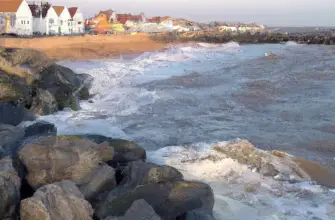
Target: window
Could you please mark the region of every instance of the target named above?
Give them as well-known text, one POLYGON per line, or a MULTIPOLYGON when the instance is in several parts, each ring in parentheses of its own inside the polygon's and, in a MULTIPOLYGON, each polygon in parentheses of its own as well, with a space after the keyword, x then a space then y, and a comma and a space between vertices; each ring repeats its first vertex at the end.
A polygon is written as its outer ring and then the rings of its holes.
POLYGON ((63 25, 63 20, 60 20, 60 24, 63 25))
POLYGON ((27 21, 27 24, 29 24, 29 21, 27 21))
POLYGON ((21 24, 23 24, 23 20, 21 20, 21 24))
POLYGON ((68 26, 70 26, 70 22, 68 22, 68 26))
POLYGON ((25 20, 24 19, 23 24, 25 24, 25 20))

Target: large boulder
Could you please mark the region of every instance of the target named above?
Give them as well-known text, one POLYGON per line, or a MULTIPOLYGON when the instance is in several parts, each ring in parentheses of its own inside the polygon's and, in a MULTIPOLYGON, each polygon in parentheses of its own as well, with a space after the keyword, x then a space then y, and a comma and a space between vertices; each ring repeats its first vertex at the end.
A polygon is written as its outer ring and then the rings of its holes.
POLYGON ((7 157, 0 160, 0 199, 1 197, 0 204, 0 219, 4 220, 8 220, 15 219, 17 217, 15 213, 17 205, 19 205, 20 201, 20 193, 21 181, 18 175, 13 166, 12 159, 8 157, 7 157))
POLYGON ((23 220, 91 220, 93 215, 93 210, 90 204, 86 201, 81 193, 75 184, 71 181, 65 180, 66 181, 59 182, 41 187, 35 193, 33 197, 27 199, 21 200, 20 213, 20 219, 23 220))
POLYGON ((52 64, 43 70, 40 74, 40 79, 37 83, 37 87, 48 91, 54 96, 58 104, 58 109, 70 108, 74 110, 78 110, 78 99, 83 96, 82 93, 87 93, 87 89, 83 83, 82 78, 76 74, 70 69, 66 67, 61 66, 57 64, 52 64))
POLYGON ((151 163, 147 163, 140 161, 136 161, 129 164, 128 166, 123 172, 124 179, 122 180, 121 185, 124 185, 124 187, 136 187, 137 185, 141 185, 153 183, 160 183, 169 181, 174 180, 179 180, 183 179, 183 175, 176 169, 172 167, 168 166, 161 166, 151 163))
POLYGON ((144 149, 136 144, 135 142, 119 139, 115 139, 99 135, 82 135, 82 137, 84 137, 93 141, 94 142, 99 144, 104 142, 108 142, 110 146, 112 146, 114 149, 115 154, 113 160, 114 161, 121 164, 126 165, 130 162, 139 160, 144 161, 146 160, 146 153, 144 149))
POLYGON ((10 103, 1 103, 0 101, 0 123, 7 124, 11 125, 16 126, 22 122, 25 121, 32 121, 36 118, 35 117, 32 112, 28 111, 23 105, 14 105, 10 103))
POLYGON ((186 213, 193 210, 197 210, 211 215, 214 204, 214 197, 213 192, 209 185, 203 183, 178 180, 176 181, 172 181, 161 183, 153 183, 142 185, 138 185, 137 187, 129 189, 130 188, 119 187, 109 193, 108 197, 96 211, 98 216, 103 219, 109 216, 123 216, 126 212, 136 200, 143 199, 148 203, 163 220, 171 220, 184 215, 186 213))
POLYGON ((25 136, 24 137, 26 138, 34 136, 39 136, 37 137, 46 136, 55 136, 57 133, 57 129, 54 124, 44 121, 36 121, 36 122, 24 127, 25 132, 25 136))
POLYGON ((141 199, 142 200, 136 200, 127 211, 124 216, 120 217, 108 217, 104 220, 136 220, 134 219, 143 220, 161 220, 161 218, 157 215, 153 209, 145 200, 141 199))
POLYGON ((80 190, 84 196, 93 206, 99 201, 100 197, 104 195, 116 187, 117 183, 116 182, 115 174, 115 170, 111 167, 105 164, 102 165, 96 168, 96 170, 86 177, 87 181, 83 181, 86 183, 78 186, 80 190))
POLYGON ((56 137, 47 137, 25 145, 19 152, 19 158, 28 170, 27 181, 35 190, 41 186, 63 180, 70 180, 79 185, 87 183, 87 176, 91 175, 101 163, 108 161, 113 159, 113 149, 106 144, 97 144, 89 140, 74 136, 60 136, 56 137))

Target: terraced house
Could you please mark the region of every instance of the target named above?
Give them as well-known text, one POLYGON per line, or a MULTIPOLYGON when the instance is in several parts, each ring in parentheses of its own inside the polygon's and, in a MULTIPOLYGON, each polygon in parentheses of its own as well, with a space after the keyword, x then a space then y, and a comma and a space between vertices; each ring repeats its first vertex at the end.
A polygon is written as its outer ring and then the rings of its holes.
POLYGON ((33 17, 30 9, 28 3, 24 0, 1 0, 0 3, 0 33, 13 33, 19 35, 32 35, 33 31, 33 17))

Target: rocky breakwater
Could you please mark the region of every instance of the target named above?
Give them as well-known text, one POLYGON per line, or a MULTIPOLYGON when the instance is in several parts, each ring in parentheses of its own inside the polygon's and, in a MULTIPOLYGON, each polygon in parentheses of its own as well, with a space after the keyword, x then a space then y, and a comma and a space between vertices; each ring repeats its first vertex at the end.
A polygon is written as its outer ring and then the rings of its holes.
POLYGON ((242 44, 253 44, 276 43, 281 43, 285 42, 292 41, 296 42, 300 44, 316 44, 335 45, 335 37, 330 33, 306 33, 308 34, 300 33, 285 34, 279 33, 236 33, 212 31, 199 31, 197 32, 188 32, 183 34, 157 35, 152 36, 153 40, 159 41, 167 43, 190 42, 220 43, 227 43, 233 41, 242 44))

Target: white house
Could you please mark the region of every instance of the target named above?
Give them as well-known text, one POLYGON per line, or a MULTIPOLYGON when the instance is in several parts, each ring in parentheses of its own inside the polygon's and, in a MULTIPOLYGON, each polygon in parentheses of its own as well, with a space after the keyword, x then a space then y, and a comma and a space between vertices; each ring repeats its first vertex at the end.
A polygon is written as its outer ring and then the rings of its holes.
POLYGON ((84 33, 85 29, 84 24, 84 16, 80 9, 76 7, 72 7, 68 9, 72 20, 72 23, 70 29, 70 33, 84 33))
POLYGON ((32 35, 33 29, 33 19, 31 11, 28 4, 25 0, 11 0, 7 1, 0 1, 0 32, 5 33, 14 33, 20 35, 32 35))
POLYGON ((53 7, 52 8, 50 4, 47 3, 40 6, 35 4, 29 5, 30 8, 33 16, 33 33, 37 33, 49 35, 54 35, 58 34, 59 30, 59 25, 58 16, 56 12, 53 7))
POLYGON ((58 29, 58 33, 62 35, 65 35, 70 34, 70 29, 72 26, 72 19, 68 9, 66 7, 62 6, 52 6, 56 13, 58 17, 58 22, 59 24, 58 29))

